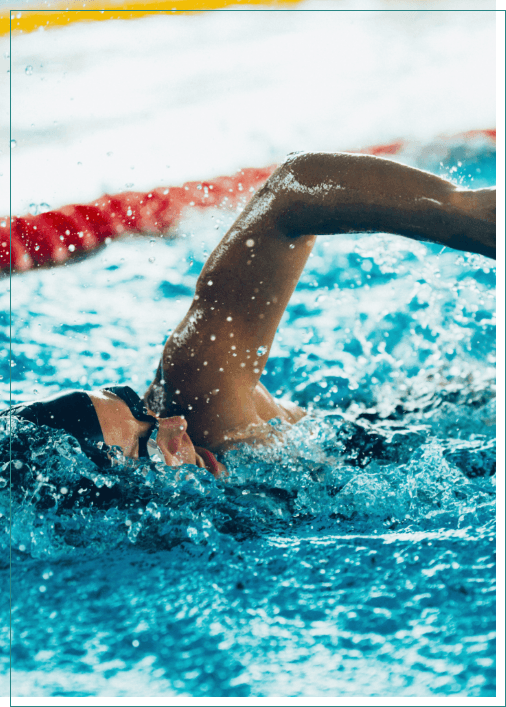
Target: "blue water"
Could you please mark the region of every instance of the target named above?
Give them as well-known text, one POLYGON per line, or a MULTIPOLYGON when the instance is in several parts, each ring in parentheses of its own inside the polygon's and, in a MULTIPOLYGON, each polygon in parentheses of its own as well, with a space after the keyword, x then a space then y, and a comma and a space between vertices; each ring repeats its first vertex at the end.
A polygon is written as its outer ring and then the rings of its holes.
MULTIPOLYGON (((495 269, 492 260, 382 235, 321 237, 281 325, 263 380, 271 392, 290 397, 311 410, 311 415, 289 430, 283 446, 262 452, 246 447, 225 456, 232 475, 222 482, 191 466, 184 481, 170 468, 116 466, 112 475, 102 476, 66 434, 37 432, 29 423, 13 422, 13 466, 25 481, 12 498, 12 683, 14 696, 411 696, 436 695, 491 696, 495 694, 494 522, 495 518, 495 269), (84 476, 99 489, 117 484, 123 499, 111 508, 66 508, 62 490, 84 476), (21 443, 28 437, 33 441, 28 453, 21 443)), ((28 273, 12 278, 13 404, 69 387, 87 388, 126 382, 142 393, 154 372, 165 336, 184 315, 205 258, 234 218, 230 211, 188 215, 174 240, 148 238, 117 242, 85 261, 57 269, 28 273)), ((421 151, 417 163, 475 188, 495 183, 495 155, 485 146, 470 149, 462 144, 442 168, 421 151)), ((9 571, 8 481, 0 493, 3 526, 1 580, 6 587, 9 571)), ((8 690, 9 608, 5 599, 2 608, 3 689, 8 690)), ((8 346, 9 282, 1 283, 2 338, 8 346)), ((8 363, 0 371, 4 406, 8 403, 8 363)), ((0 445, 6 450, 9 432, 3 430, 0 445)), ((7 464, 0 475, 9 480, 7 464)))

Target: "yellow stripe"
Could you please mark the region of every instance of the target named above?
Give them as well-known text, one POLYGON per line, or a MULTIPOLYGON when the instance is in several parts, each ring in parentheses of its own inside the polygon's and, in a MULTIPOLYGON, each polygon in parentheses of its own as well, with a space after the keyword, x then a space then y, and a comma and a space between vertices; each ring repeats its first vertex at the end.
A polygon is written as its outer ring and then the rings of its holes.
MULTIPOLYGON (((93 1, 86 4, 91 9, 81 10, 69 10, 64 6, 69 4, 55 3, 52 10, 25 10, 11 11, 11 25, 13 34, 28 33, 43 28, 50 28, 58 26, 68 26, 75 22, 101 21, 115 19, 131 19, 160 14, 174 15, 179 14, 194 14, 207 11, 222 9, 233 6, 241 8, 241 0, 189 0, 169 0, 171 10, 157 10, 156 6, 160 4, 159 0, 150 0, 142 3, 142 9, 137 9, 140 5, 135 2, 118 5, 110 4, 106 10, 94 9, 104 7, 104 3, 93 1)), ((296 5, 303 0, 244 0, 245 6, 258 5, 281 8, 285 5, 296 5)), ((9 12, 2 12, 0 16, 0 36, 9 34, 9 12)))

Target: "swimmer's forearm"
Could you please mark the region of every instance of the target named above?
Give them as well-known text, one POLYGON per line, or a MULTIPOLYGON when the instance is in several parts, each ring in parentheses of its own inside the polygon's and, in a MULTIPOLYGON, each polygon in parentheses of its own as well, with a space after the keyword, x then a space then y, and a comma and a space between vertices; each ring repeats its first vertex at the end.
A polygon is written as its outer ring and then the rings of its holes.
POLYGON ((436 243, 459 250, 469 251, 495 258, 495 189, 463 190, 443 179, 423 171, 373 156, 342 153, 304 153, 288 159, 270 178, 263 189, 266 198, 271 198, 277 224, 286 235, 325 234, 366 231, 387 232, 436 243))

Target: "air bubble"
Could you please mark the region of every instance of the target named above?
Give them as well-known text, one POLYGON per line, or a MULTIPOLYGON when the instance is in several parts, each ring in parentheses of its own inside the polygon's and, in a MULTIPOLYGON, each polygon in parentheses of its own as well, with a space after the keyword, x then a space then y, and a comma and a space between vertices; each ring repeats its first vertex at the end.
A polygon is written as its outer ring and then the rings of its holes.
POLYGON ((14 149, 17 145, 17 141, 14 139, 12 139, 10 145, 11 143, 11 149, 14 149))
POLYGON ((213 333, 210 337, 211 342, 212 341, 215 341, 216 339, 216 337, 213 333))
POLYGON ((150 263, 154 263, 156 259, 155 257, 149 257, 148 259, 150 263))
POLYGON ((38 214, 39 212, 39 205, 34 203, 31 203, 29 206, 29 213, 34 216, 38 214))
POLYGON ((33 71, 33 66, 29 65, 25 67, 25 74, 28 75, 32 75, 33 71))
POLYGON ((41 203, 39 206, 39 214, 45 213, 46 212, 50 210, 50 205, 46 203, 41 203))
POLYGON ((249 248, 251 248, 255 245, 255 241, 252 239, 248 239, 246 242, 246 246, 249 248))
POLYGON ((262 356, 266 354, 267 352, 267 347, 265 346, 260 346, 257 350, 257 352, 256 352, 258 356, 262 356))

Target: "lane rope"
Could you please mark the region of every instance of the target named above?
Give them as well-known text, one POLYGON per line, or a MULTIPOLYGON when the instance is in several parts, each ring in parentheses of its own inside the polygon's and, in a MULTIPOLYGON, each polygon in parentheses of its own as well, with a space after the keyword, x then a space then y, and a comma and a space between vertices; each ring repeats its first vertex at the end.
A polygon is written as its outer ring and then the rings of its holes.
MULTIPOLYGON (((0 10, 0 36, 8 36, 10 31, 15 35, 27 34, 31 32, 69 26, 76 23, 115 20, 129 20, 158 15, 192 15, 212 11, 221 11, 231 7, 233 11, 242 10, 239 0, 171 0, 171 10, 159 9, 159 0, 145 0, 141 3, 135 1, 122 3, 113 1, 104 3, 99 0, 92 0, 82 5, 87 9, 68 9, 68 1, 60 2, 52 2, 51 8, 41 9, 33 5, 21 10, 0 10)), ((247 6, 261 6, 261 10, 267 6, 276 8, 293 7, 305 0, 247 0, 247 6)))
MULTIPOLYGON (((176 187, 160 187, 147 192, 124 192, 113 195, 106 194, 90 203, 68 205, 36 215, 0 219, 0 271, 9 272, 10 246, 12 250, 12 272, 22 272, 36 267, 60 264, 86 251, 90 251, 124 234, 163 235, 177 224, 186 209, 231 208, 246 204, 253 194, 267 179, 277 166, 272 165, 264 168, 249 168, 241 170, 233 176, 224 176, 203 182, 192 181, 176 187)), ((432 148, 447 151, 454 144, 477 141, 495 144, 496 130, 475 130, 447 138, 439 138, 432 148)), ((386 157, 416 151, 417 144, 399 140, 391 143, 376 145, 356 152, 386 157)))

